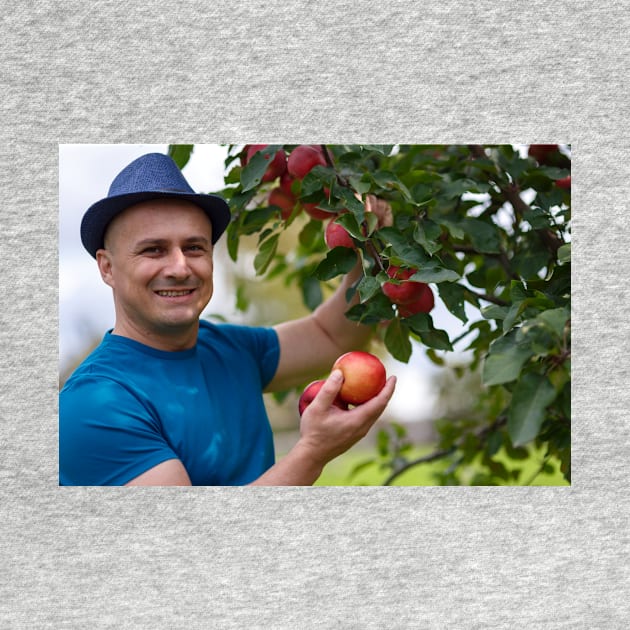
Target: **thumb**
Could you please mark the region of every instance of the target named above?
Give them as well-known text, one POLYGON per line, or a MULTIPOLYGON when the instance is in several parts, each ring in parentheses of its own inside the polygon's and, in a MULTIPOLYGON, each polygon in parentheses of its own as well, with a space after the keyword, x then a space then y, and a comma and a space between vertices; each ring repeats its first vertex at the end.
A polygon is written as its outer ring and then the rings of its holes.
POLYGON ((343 383, 343 375, 341 370, 335 369, 329 376, 313 400, 312 405, 315 405, 321 409, 327 409, 332 405, 338 394, 343 383))

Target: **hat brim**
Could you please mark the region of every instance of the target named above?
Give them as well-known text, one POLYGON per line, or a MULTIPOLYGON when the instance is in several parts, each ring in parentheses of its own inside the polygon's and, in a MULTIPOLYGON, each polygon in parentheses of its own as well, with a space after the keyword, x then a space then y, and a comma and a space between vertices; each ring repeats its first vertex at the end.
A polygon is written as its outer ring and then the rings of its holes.
POLYGON ((146 201, 157 199, 172 199, 188 201, 200 207, 207 215, 212 225, 212 244, 216 243, 229 224, 231 218, 229 207, 225 200, 217 195, 166 191, 146 191, 109 197, 95 203, 86 211, 81 224, 81 240, 87 251, 95 258, 97 250, 104 247, 104 235, 107 227, 114 217, 132 205, 146 201))

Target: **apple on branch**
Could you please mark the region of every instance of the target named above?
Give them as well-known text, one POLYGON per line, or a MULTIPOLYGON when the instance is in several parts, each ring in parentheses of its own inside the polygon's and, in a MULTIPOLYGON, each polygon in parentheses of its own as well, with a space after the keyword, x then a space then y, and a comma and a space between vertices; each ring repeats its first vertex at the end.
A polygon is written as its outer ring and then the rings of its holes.
MULTIPOLYGON (((267 182, 272 181, 286 172, 287 166, 287 159, 284 150, 279 149, 270 163, 261 180, 263 182, 267 182)), ((245 166, 257 152, 264 149, 269 145, 263 144, 255 144, 253 145, 246 145, 244 156, 241 160, 242 162, 242 166, 245 166)), ((268 152, 264 157, 269 158, 268 152)))
POLYGON ((529 146, 528 155, 536 160, 540 164, 548 164, 550 156, 554 154, 558 149, 558 144, 533 144, 529 146))
POLYGON ((563 189, 570 190, 571 188, 571 177, 569 174, 569 176, 559 179, 555 181, 556 186, 563 189))
POLYGON ((340 224, 335 222, 333 218, 327 225, 324 236, 326 244, 329 249, 333 249, 335 247, 344 247, 352 249, 356 249, 355 244, 347 230, 340 224))
POLYGON ((281 212, 281 217, 286 221, 290 216, 296 204, 296 200, 294 196, 285 192, 281 187, 277 187, 272 189, 269 195, 268 202, 269 205, 274 205, 280 208, 281 212))
POLYGON ((403 318, 411 317, 413 315, 417 313, 428 313, 433 309, 435 304, 433 292, 427 284, 419 283, 417 284, 423 284, 423 290, 419 297, 413 302, 406 304, 402 304, 398 306, 399 315, 403 318))
POLYGON ((317 165, 326 166, 326 160, 322 149, 320 145, 299 145, 290 152, 287 162, 287 171, 295 179, 302 179, 317 165))
POLYGON ((410 280, 408 279, 416 273, 416 269, 404 269, 398 266, 391 265, 387 270, 388 275, 395 282, 385 282, 382 287, 383 293, 395 304, 409 304, 419 299, 424 291, 427 284, 410 280))

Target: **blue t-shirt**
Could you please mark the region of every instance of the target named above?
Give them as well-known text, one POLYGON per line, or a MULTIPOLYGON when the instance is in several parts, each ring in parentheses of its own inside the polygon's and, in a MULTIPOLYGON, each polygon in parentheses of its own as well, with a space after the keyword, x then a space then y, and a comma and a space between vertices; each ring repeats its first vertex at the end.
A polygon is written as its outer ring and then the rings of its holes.
POLYGON ((107 333, 102 342, 73 373, 60 392, 59 411, 59 485, 123 485, 161 462, 175 458, 181 460, 193 485, 240 485, 250 483, 274 464, 274 451, 272 435, 261 392, 274 376, 279 361, 279 342, 274 329, 211 323, 201 319, 197 345, 189 350, 173 352, 157 350, 125 337, 107 333))

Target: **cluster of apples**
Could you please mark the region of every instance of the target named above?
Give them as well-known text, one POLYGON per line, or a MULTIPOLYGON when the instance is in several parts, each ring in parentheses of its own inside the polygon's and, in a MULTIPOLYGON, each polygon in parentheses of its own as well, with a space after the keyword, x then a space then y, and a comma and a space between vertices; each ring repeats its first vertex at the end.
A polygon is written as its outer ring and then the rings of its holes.
MULTIPOLYGON (((284 150, 278 150, 268 166, 262 178, 263 183, 278 180, 278 185, 269 192, 268 204, 280 207, 282 219, 287 220, 292 213, 297 203, 293 185, 296 180, 300 181, 317 165, 326 166, 327 162, 322 145, 298 145, 287 156, 284 150)), ((434 308, 434 297, 429 285, 422 283, 408 280, 417 270, 390 266, 387 273, 393 281, 384 283, 382 290, 398 308, 401 317, 407 317, 420 312, 428 313, 434 308)), ((305 212, 317 220, 329 219, 324 232, 325 243, 329 249, 344 247, 357 250, 356 244, 348 232, 336 219, 343 211, 334 214, 318 208, 316 203, 302 203, 305 212)), ((259 144, 245 145, 241 158, 244 167, 254 154, 265 149, 269 145, 259 144)))
MULTIPOLYGON (((343 384, 333 404, 340 409, 347 410, 350 406, 363 404, 378 394, 383 388, 386 382, 386 370, 379 358, 370 353, 362 351, 351 351, 340 356, 334 363, 331 371, 338 369, 342 372, 344 379, 343 384)), ((326 381, 322 379, 314 381, 305 388, 298 401, 298 409, 300 417, 311 403, 326 381)))
MULTIPOLYGON (((282 219, 287 220, 293 211, 297 202, 297 198, 293 191, 293 183, 297 180, 301 181, 316 165, 326 166, 327 162, 321 145, 299 145, 291 151, 287 158, 286 152, 281 149, 277 151, 274 157, 270 162, 262 178, 261 182, 271 182, 279 178, 279 184, 270 191, 268 199, 269 205, 274 205, 280 208, 282 219)), ((312 217, 319 220, 330 218, 331 213, 317 208, 317 203, 301 203, 303 209, 312 217)), ((269 145, 246 145, 241 156, 241 163, 244 167, 254 154, 265 149, 269 145)))
POLYGON ((392 265, 387 270, 387 274, 393 280, 384 283, 382 287, 383 292, 398 308, 399 315, 404 318, 409 317, 417 313, 428 313, 434 308, 435 302, 433 293, 429 285, 421 282, 409 280, 416 272, 416 269, 406 269, 392 265))

